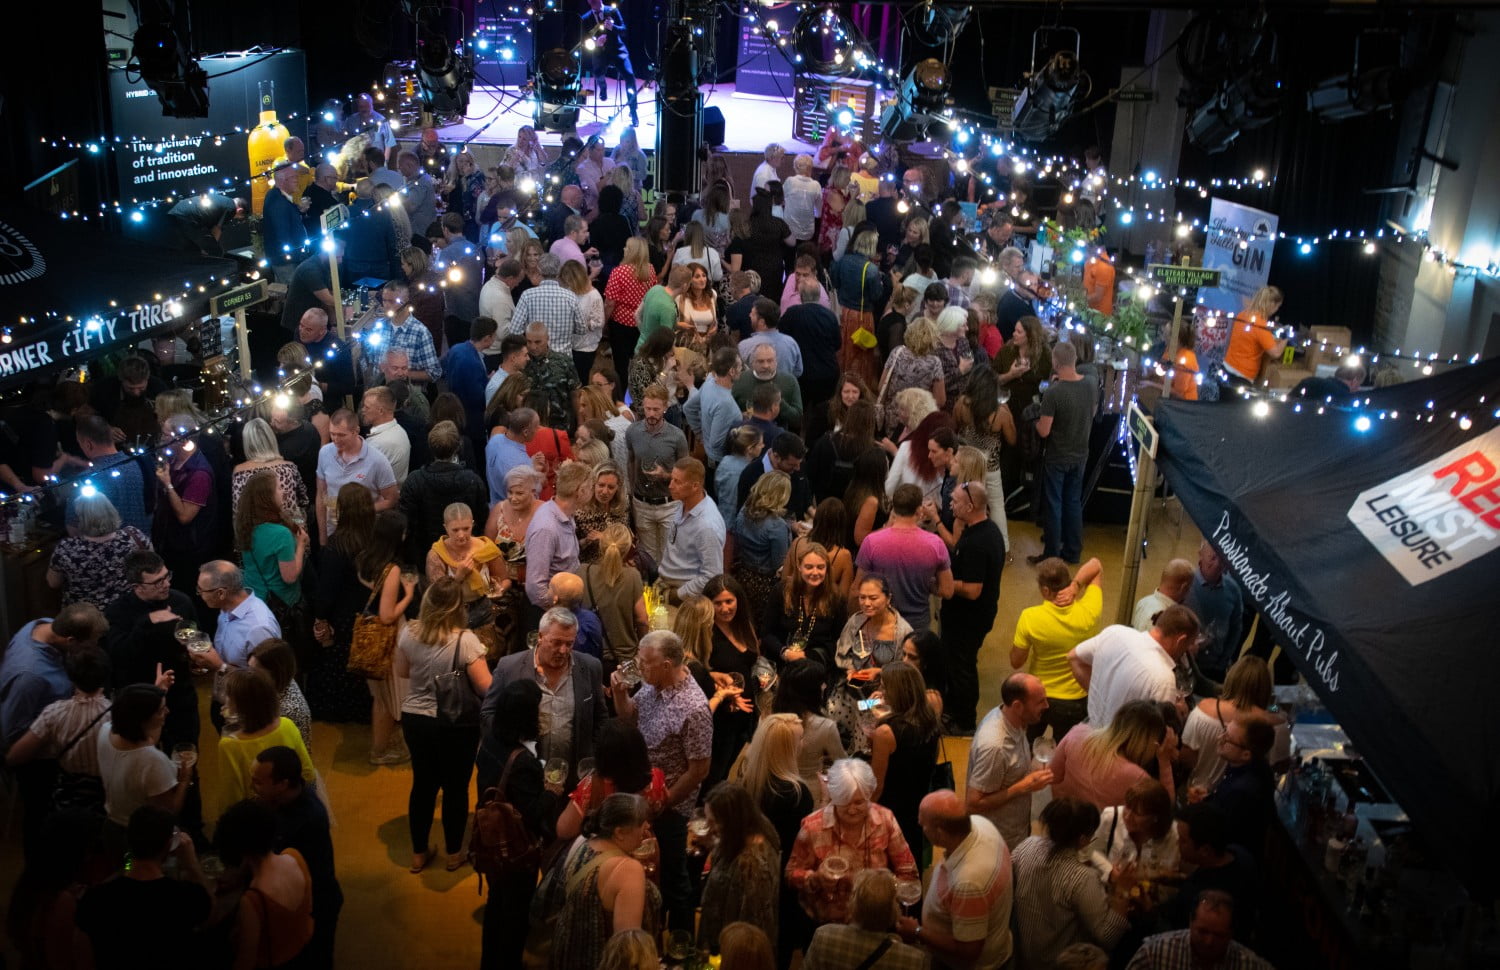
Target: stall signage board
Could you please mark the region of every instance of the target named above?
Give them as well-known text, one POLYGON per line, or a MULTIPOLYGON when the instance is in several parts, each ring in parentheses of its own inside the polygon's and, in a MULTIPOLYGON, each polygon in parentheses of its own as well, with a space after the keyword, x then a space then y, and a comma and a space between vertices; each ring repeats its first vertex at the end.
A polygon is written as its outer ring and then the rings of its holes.
POLYGON ((348 205, 338 204, 324 211, 321 216, 321 227, 324 233, 330 233, 335 231, 346 223, 349 217, 348 205))
POLYGON ((1157 455, 1159 436, 1150 417, 1141 410, 1136 402, 1132 402, 1128 412, 1128 425, 1130 432, 1137 442, 1144 453, 1155 459, 1157 455))
POLYGON ((1149 89, 1123 88, 1114 92, 1115 100, 1119 102, 1152 102, 1155 97, 1155 92, 1149 89))
POLYGON ((39 327, 32 333, 18 334, 11 344, 0 347, 0 380, 25 375, 28 379, 56 369, 91 361, 114 349, 132 345, 162 329, 178 326, 201 315, 204 300, 186 297, 154 302, 109 317, 97 316, 39 327))
POLYGON ((1180 288, 1218 287, 1222 273, 1218 270, 1202 267, 1178 266, 1167 264, 1151 264, 1148 268, 1152 280, 1162 286, 1180 288))
POLYGON ((266 280, 259 280, 234 289, 212 299, 211 303, 213 316, 220 316, 244 309, 267 299, 268 289, 266 280))

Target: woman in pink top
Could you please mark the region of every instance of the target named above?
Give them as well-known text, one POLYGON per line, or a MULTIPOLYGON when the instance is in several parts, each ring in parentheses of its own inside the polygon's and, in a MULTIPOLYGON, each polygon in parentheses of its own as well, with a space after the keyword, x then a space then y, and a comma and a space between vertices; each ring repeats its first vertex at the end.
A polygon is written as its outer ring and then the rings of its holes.
POLYGON ((1143 700, 1129 702, 1120 708, 1107 728, 1098 731, 1082 723, 1070 730, 1058 744, 1049 767, 1053 775, 1053 798, 1071 797, 1084 800, 1101 809, 1123 804, 1128 790, 1140 780, 1154 776, 1175 800, 1171 767, 1177 751, 1177 738, 1155 703, 1143 700))

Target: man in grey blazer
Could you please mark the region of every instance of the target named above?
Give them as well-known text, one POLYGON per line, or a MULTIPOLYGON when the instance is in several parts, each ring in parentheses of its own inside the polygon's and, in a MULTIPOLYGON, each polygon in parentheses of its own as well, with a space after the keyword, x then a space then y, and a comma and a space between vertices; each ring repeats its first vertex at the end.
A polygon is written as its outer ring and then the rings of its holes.
POLYGON ((537 648, 503 657, 495 667, 490 688, 481 706, 483 729, 488 736, 500 694, 508 683, 530 677, 542 690, 537 756, 544 763, 556 757, 565 760, 569 766, 568 789, 576 783, 578 762, 593 755, 597 728, 606 716, 601 661, 585 654, 575 654, 573 648, 579 624, 573 611, 556 606, 545 613, 540 621, 537 648))

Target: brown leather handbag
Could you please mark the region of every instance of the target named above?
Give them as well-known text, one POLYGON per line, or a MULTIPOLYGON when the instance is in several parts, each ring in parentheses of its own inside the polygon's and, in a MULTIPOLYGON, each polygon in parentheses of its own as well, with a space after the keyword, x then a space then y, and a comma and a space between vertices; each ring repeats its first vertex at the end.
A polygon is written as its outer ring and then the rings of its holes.
POLYGON ((370 612, 385 583, 390 570, 396 567, 392 564, 387 566, 375 584, 364 608, 355 618, 347 668, 351 672, 372 680, 385 680, 391 675, 392 659, 397 637, 397 626, 382 623, 378 615, 370 612))

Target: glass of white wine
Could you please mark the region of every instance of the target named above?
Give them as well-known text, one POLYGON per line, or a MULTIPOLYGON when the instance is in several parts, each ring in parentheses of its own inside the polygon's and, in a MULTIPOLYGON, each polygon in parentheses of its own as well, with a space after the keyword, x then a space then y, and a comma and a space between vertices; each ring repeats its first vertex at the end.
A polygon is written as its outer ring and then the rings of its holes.
POLYGON ((198 759, 198 750, 196 744, 183 742, 173 746, 172 757, 173 761, 190 769, 195 765, 198 759))
POLYGON ((1032 755, 1035 762, 1044 767, 1049 763, 1055 753, 1056 743, 1049 738, 1044 736, 1037 739, 1032 746, 1032 755))
POLYGON ((551 785, 561 785, 565 783, 568 773, 568 764, 566 760, 561 758, 549 758, 545 764, 544 773, 546 782, 551 785))
POLYGON ((903 879, 896 882, 896 895, 903 908, 905 915, 911 916, 915 915, 913 909, 922 899, 922 888, 919 880, 903 879))

